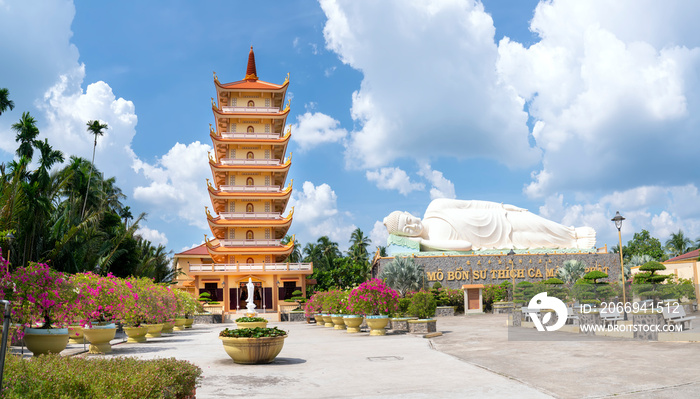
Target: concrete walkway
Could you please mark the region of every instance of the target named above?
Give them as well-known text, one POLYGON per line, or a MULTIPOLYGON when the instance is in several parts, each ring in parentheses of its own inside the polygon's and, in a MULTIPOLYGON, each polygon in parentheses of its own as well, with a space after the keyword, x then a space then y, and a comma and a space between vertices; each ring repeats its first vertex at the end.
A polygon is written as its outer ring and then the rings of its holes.
POLYGON ((700 344, 690 343, 644 342, 617 339, 564 341, 537 341, 540 336, 533 335, 533 341, 509 341, 505 315, 472 315, 438 318, 438 329, 445 335, 430 339, 404 334, 370 337, 367 333, 353 334, 305 323, 269 323, 289 331, 284 348, 276 360, 270 365, 236 365, 224 352, 217 333, 225 327, 233 328, 236 324, 196 325, 194 329, 174 332, 141 344, 118 343, 110 356, 134 356, 142 358, 171 357, 191 361, 203 369, 204 377, 196 398, 249 397, 334 398, 340 397, 417 398, 546 398, 615 397, 630 398, 695 398, 700 396, 700 344))

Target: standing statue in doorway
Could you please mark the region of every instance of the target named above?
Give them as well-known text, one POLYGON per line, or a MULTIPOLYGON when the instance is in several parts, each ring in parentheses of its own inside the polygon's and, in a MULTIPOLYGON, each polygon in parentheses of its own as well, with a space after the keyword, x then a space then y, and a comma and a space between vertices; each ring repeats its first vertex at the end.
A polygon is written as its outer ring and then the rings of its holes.
POLYGON ((246 300, 247 304, 246 306, 247 310, 248 310, 247 315, 251 314, 254 316, 257 312, 255 310, 256 306, 253 301, 254 301, 254 285, 251 278, 249 278, 249 280, 247 284, 246 285, 248 295, 246 300))

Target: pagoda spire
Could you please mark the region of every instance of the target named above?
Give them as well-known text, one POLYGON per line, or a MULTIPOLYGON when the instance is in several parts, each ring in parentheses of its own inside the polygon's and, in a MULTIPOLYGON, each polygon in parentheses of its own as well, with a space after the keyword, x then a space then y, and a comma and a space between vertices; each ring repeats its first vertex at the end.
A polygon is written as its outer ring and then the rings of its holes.
POLYGON ((253 46, 251 44, 248 61, 246 73, 244 80, 258 80, 258 78, 256 74, 256 67, 254 54, 253 50, 253 46))

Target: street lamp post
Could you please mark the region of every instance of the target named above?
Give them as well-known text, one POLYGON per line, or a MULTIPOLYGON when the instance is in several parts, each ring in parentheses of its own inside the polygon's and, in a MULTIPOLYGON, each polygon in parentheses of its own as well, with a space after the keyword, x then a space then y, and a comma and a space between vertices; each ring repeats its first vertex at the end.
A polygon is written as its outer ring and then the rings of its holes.
POLYGON ((513 249, 511 249, 507 255, 511 258, 511 269, 510 271, 512 283, 511 292, 511 300, 513 304, 513 309, 515 309, 514 293, 515 283, 514 281, 515 277, 515 273, 513 272, 515 267, 514 258, 515 253, 513 249))
POLYGON ((623 258, 621 237, 621 233, 622 221, 626 219, 620 215, 619 211, 617 211, 615 217, 611 219, 615 224, 615 225, 618 230, 619 242, 619 248, 621 271, 622 286, 623 300, 623 311, 626 304, 625 279, 624 273, 623 258))

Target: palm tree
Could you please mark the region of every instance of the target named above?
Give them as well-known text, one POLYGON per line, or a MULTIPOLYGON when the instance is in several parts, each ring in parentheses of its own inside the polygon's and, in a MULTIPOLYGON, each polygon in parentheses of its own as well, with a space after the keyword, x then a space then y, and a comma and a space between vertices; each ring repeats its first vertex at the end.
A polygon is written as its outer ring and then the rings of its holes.
MULTIPOLYGON (((298 241, 294 238, 294 246, 292 252, 288 256, 285 261, 291 263, 299 263, 302 258, 302 254, 300 245, 298 241)), ((286 245, 292 240, 292 236, 286 235, 281 241, 282 244, 286 245)))
POLYGON ((397 257, 384 267, 378 277, 380 279, 385 280, 386 284, 399 292, 404 297, 408 291, 416 291, 420 289, 424 283, 425 279, 425 275, 423 266, 415 264, 414 259, 407 257, 397 257))
POLYGON ((371 240, 367 237, 363 233, 360 228, 356 228, 351 234, 350 243, 351 245, 349 249, 348 254, 353 260, 357 262, 362 261, 368 261, 369 255, 367 251, 368 246, 371 244, 371 240))
POLYGON ((34 142, 39 133, 39 131, 36 125, 36 121, 28 112, 24 112, 19 122, 12 125, 12 129, 17 132, 16 139, 20 144, 16 152, 19 158, 24 156, 31 160, 33 156, 34 146, 34 142))
MULTIPOLYGON (((87 130, 94 135, 94 142, 92 158, 91 164, 94 168, 94 159, 97 141, 97 137, 104 135, 103 130, 108 128, 108 125, 102 123, 98 120, 91 120, 87 122, 87 130)), ((92 169, 91 167, 90 175, 88 179, 88 189, 86 189, 86 193, 84 202, 81 214, 81 219, 85 213, 85 209, 87 202, 87 194, 89 187, 91 177, 92 173, 92 169)))
POLYGON ((0 89, 0 115, 5 112, 8 108, 11 110, 15 109, 14 108, 14 103, 13 101, 9 99, 9 91, 7 88, 4 88, 0 89))
POLYGON ((670 239, 665 242, 666 249, 669 254, 669 256, 673 257, 681 255, 687 252, 691 248, 693 244, 692 240, 684 235, 683 231, 679 229, 678 233, 672 233, 670 239))
POLYGON ((124 219, 124 224, 125 228, 128 227, 128 220, 132 219, 133 217, 132 213, 130 212, 130 208, 129 206, 125 206, 121 211, 120 213, 120 217, 124 219))
POLYGON ((567 285, 571 286, 585 274, 585 264, 577 260, 569 260, 564 262, 557 272, 557 277, 561 280, 567 285))

